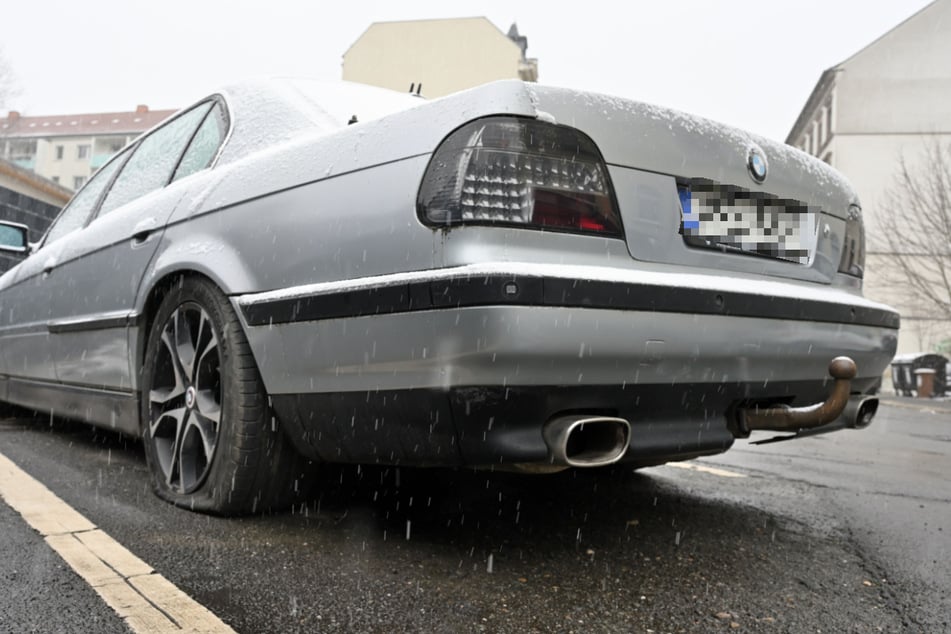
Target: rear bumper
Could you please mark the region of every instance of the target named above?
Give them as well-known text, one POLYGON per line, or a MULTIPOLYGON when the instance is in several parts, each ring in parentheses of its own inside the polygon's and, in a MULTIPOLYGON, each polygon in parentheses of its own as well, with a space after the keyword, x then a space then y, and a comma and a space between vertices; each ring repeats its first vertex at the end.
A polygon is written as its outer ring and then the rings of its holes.
MULTIPOLYGON (((828 389, 821 381, 773 383, 767 391, 761 383, 600 386, 463 387, 331 393, 273 394, 272 405, 300 451, 310 458, 336 462, 399 464, 418 466, 468 466, 501 467, 517 464, 547 464, 551 457, 542 432, 545 422, 567 413, 619 417, 631 422, 630 443, 622 463, 644 466, 720 453, 730 448, 734 440, 726 415, 735 405, 759 399, 790 402, 803 398, 813 403, 825 399, 828 389)), ((879 377, 854 380, 852 389, 864 393, 874 392, 880 383, 879 377)))
POLYGON ((490 464, 544 460, 541 427, 551 416, 568 411, 596 412, 629 419, 633 427, 630 460, 717 453, 732 444, 724 413, 739 401, 761 399, 799 405, 824 400, 830 385, 826 367, 833 356, 850 355, 859 368, 854 391, 873 390, 896 350, 898 315, 886 307, 834 289, 802 291, 797 284, 738 281, 711 276, 680 276, 679 284, 660 284, 657 275, 631 280, 485 271, 442 279, 431 272, 344 286, 335 285, 235 299, 266 386, 282 419, 295 431, 299 445, 312 455, 334 460, 424 464, 490 464))

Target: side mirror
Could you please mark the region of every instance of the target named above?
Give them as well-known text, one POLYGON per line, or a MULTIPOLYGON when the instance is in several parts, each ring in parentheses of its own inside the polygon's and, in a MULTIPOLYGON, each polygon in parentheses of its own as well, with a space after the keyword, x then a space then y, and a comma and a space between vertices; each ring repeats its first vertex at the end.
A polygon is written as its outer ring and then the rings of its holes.
POLYGON ((27 254, 30 250, 30 245, 28 241, 28 227, 22 224, 4 221, 0 221, 0 251, 4 251, 21 254, 27 254))

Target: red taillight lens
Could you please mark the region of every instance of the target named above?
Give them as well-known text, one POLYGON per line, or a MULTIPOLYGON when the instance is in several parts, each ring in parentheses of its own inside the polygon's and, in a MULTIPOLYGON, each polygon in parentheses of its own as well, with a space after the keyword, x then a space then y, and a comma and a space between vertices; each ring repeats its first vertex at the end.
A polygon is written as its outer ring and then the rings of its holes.
POLYGON ((510 117, 492 117, 467 124, 454 132, 440 145, 430 162, 419 193, 418 206, 421 217, 430 225, 481 224, 519 225, 538 229, 590 233, 620 237, 623 232, 603 159, 592 140, 575 129, 533 120, 510 117))

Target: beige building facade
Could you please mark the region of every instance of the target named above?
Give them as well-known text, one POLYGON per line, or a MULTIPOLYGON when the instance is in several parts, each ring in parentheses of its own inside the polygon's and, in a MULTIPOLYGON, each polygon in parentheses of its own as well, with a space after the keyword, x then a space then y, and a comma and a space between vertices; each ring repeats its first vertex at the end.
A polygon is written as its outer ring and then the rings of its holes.
POLYGON ((519 33, 514 23, 507 34, 483 17, 372 23, 343 55, 343 79, 406 92, 412 87, 426 97, 434 98, 500 79, 521 79, 527 81, 538 81, 537 60, 526 57, 527 39, 519 33))
POLYGON ((14 110, 0 120, 0 158, 33 172, 71 190, 75 190, 82 186, 88 178, 112 156, 139 135, 173 114, 174 110, 151 111, 145 106, 138 106, 135 111, 123 112, 41 116, 24 116, 14 110))
POLYGON ((951 321, 935 318, 935 312, 916 300, 909 299, 893 278, 897 263, 887 242, 882 225, 884 214, 901 214, 903 210, 890 203, 889 196, 897 192, 902 162, 914 173, 924 174, 931 166, 927 154, 936 142, 946 146, 951 142, 951 0, 937 0, 843 62, 825 71, 785 141, 825 161, 848 176, 861 200, 867 231, 867 256, 864 288, 867 297, 894 305, 903 314, 898 354, 934 350, 936 346, 951 339, 951 321))

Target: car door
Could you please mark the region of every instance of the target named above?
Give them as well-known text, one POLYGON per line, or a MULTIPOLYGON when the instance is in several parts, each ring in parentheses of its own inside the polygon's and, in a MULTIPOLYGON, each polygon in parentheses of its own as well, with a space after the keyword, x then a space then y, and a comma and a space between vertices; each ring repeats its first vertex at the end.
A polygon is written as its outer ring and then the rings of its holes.
POLYGON ((183 113, 138 141, 100 204, 96 217, 85 227, 72 236, 60 251, 47 283, 50 296, 49 326, 52 352, 57 378, 61 383, 124 391, 136 389, 130 359, 129 325, 136 317, 133 313, 134 302, 143 274, 156 250, 169 217, 189 190, 189 180, 183 176, 208 165, 223 136, 222 107, 211 99, 183 113), (210 156, 207 148, 209 136, 212 144, 210 156))
POLYGON ((13 378, 49 381, 56 380, 48 323, 50 316, 50 272, 57 261, 70 236, 87 223, 122 160, 121 155, 103 167, 72 199, 54 221, 38 248, 16 267, 4 275, 0 291, 0 347, 2 351, 0 373, 13 378))

